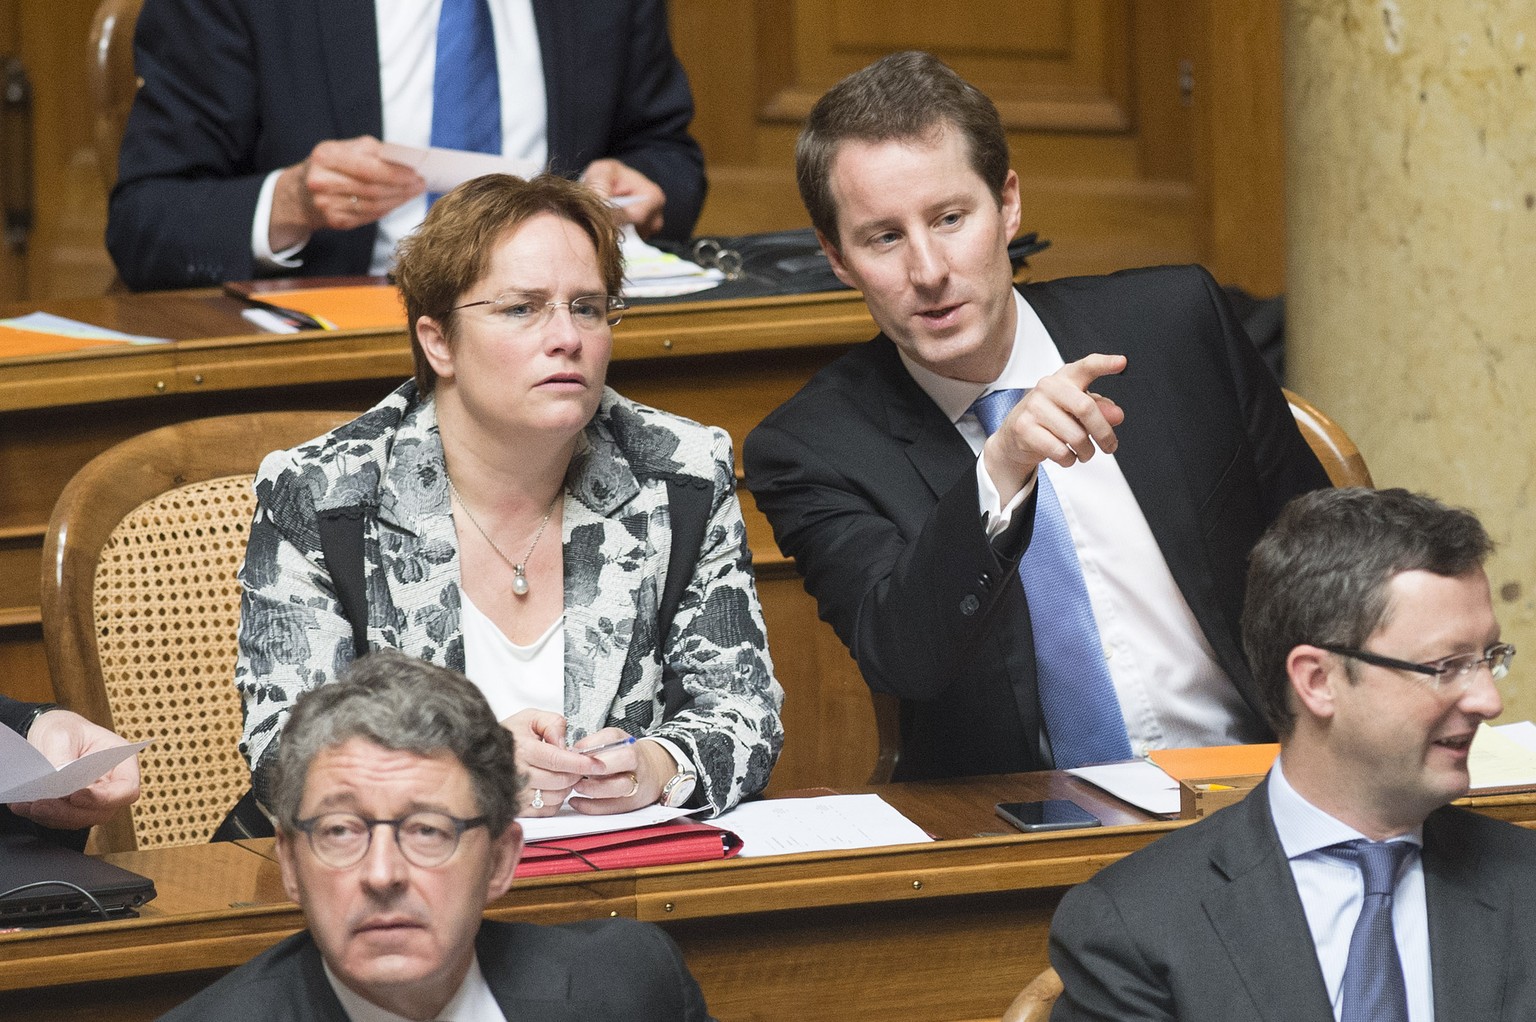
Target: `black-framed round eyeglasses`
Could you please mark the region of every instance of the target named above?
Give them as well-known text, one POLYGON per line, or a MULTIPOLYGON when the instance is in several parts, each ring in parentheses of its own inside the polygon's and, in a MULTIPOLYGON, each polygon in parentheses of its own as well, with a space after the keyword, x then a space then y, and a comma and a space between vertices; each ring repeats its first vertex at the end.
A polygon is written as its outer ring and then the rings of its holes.
POLYGON ((388 826, 392 829, 397 846, 407 861, 419 867, 428 868, 441 865, 453 856, 465 830, 487 825, 489 819, 484 816, 466 819, 436 812, 422 811, 394 819, 369 819, 350 812, 332 812, 297 821, 297 829, 305 834, 316 857, 325 865, 339 869, 348 868, 363 860, 369 850, 375 829, 380 826, 388 826))
POLYGON ((1402 660, 1355 648, 1331 644, 1317 643, 1318 648, 1377 666, 1411 672, 1424 678, 1437 689, 1465 688, 1470 685, 1479 668, 1486 665, 1495 681, 1503 680, 1507 675, 1516 649, 1512 644, 1500 643, 1489 647, 1481 653, 1467 653, 1454 655, 1423 663, 1402 660))
POLYGON ((559 307, 567 308, 572 321, 578 329, 593 331, 615 325, 620 322, 623 313, 629 306, 620 295, 591 295, 574 297, 567 301, 552 301, 541 295, 519 292, 505 292, 492 298, 468 303, 455 307, 452 311, 485 307, 492 322, 520 331, 542 327, 559 307))

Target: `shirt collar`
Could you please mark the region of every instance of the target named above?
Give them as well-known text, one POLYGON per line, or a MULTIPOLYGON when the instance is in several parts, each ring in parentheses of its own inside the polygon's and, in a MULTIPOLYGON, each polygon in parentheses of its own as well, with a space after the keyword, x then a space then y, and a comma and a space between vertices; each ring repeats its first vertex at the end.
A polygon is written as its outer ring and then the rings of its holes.
POLYGON ((960 420, 979 397, 992 390, 1013 388, 1026 389, 1034 386, 1040 378, 1060 368, 1064 363, 1038 316, 1018 291, 1013 290, 1016 309, 1016 329, 1009 361, 997 379, 986 384, 955 380, 941 376, 912 361, 904 351, 897 350, 901 361, 915 382, 934 402, 952 423, 960 420))
MULTIPOLYGON (((472 959, 464 979, 453 997, 435 1017, 442 1022, 505 1022, 505 1017, 490 990, 478 963, 478 956, 472 959)), ((326 977, 351 1022, 406 1022, 410 1021, 371 1002, 347 987, 322 959, 322 963, 326 977)))
MULTIPOLYGON (((1288 859, 1295 859, 1321 849, 1347 841, 1365 839, 1365 835, 1313 805, 1297 792, 1285 778, 1281 760, 1277 759, 1268 777, 1268 791, 1271 814, 1283 849, 1288 859)), ((1422 846, 1422 826, 1402 836, 1403 840, 1422 846)))

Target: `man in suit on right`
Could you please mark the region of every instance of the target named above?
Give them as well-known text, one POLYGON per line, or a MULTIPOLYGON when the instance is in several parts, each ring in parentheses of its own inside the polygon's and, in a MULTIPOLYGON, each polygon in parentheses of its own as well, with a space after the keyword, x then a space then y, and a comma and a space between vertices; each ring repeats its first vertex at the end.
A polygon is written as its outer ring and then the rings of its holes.
POLYGON ((1210 1020, 1214 1022, 1407 1022, 1536 1019, 1536 834, 1447 804, 1469 790, 1468 755, 1477 726, 1503 710, 1498 688, 1515 650, 1501 642, 1483 564, 1492 544, 1474 515, 1406 491, 1350 489, 1307 493, 1288 507, 1254 549, 1243 619, 1244 641, 1282 750, 1267 779, 1241 802, 1151 845, 1068 892, 1052 923, 1051 960, 1065 983, 1053 1020, 1210 1020))
POLYGON ((1328 485, 1328 478, 1300 435, 1280 389, 1208 273, 1198 267, 1165 267, 1015 286, 1007 246, 1020 225, 1022 197, 998 111, 987 97, 930 54, 908 51, 883 58, 835 85, 810 112, 795 153, 800 189, 823 249, 839 279, 860 290, 882 334, 828 365, 748 436, 743 453, 748 488, 871 688, 902 698, 902 745, 897 780, 1075 767, 1163 748, 1269 740, 1238 638, 1245 558, 1264 528, 1295 493, 1328 485))

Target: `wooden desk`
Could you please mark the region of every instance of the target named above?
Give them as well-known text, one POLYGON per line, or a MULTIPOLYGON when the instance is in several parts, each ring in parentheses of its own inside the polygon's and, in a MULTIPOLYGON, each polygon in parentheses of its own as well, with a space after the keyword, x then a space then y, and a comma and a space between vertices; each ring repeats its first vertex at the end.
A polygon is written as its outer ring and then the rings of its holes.
MULTIPOLYGON (((653 868, 524 880, 487 911, 489 917, 547 923, 620 914, 660 923, 677 939, 715 1014, 721 1021, 789 1019, 805 1022, 846 1018, 853 1004, 862 1016, 900 1021, 996 1019, 1026 981, 1045 966, 1049 920, 1064 889, 1182 824, 1154 820, 1064 774, 1042 773, 870 787, 939 840, 932 844, 653 868), (1102 830, 1017 835, 992 814, 993 802, 1071 797, 1106 821, 1102 830)), ((0 935, 0 1017, 38 1020, 151 1018, 189 996, 219 975, 303 926, 301 914, 283 895, 269 840, 120 854, 111 860, 154 878, 159 894, 138 919, 0 935)), ((1473 800, 1479 811, 1528 826, 1536 822, 1536 794, 1473 800)))
MULTIPOLYGON (((996 1018, 1026 980, 1044 966, 1046 927, 1062 890, 1178 824, 1145 822, 1141 814, 1062 774, 1037 774, 881 787, 876 791, 941 840, 935 844, 711 863, 525 880, 488 910, 489 917, 547 923, 617 914, 659 922, 679 941, 716 1017, 735 1020, 846 1018, 850 1003, 869 1016, 896 1020, 996 1018), (1092 832, 1016 835, 991 813, 995 800, 1072 797, 1118 826, 1092 832)), ((0 936, 0 1017, 37 1019, 150 1018, 303 925, 297 908, 285 899, 268 841, 126 853, 109 858, 155 879, 159 895, 136 920, 78 925, 0 936)))
MULTIPOLYGON (((54 502, 71 476, 93 456, 130 436, 174 422, 231 412, 292 408, 367 409, 413 371, 404 328, 258 335, 239 315, 243 304, 214 290, 119 295, 50 303, 46 311, 127 332, 173 338, 174 344, 0 360, 0 691, 18 698, 53 699, 41 645, 38 583, 42 542, 54 502)), ((876 332, 860 297, 852 291, 804 296, 643 306, 628 311, 616 329, 609 383, 629 397, 729 430, 738 450, 748 431, 833 357, 876 332)), ((789 740, 774 781, 776 789, 865 782, 877 757, 874 724, 866 689, 840 641, 819 621, 794 569, 781 555, 749 497, 743 500, 776 667, 789 695, 784 715, 789 740)), ((33 311, 12 307, 4 316, 33 311)))

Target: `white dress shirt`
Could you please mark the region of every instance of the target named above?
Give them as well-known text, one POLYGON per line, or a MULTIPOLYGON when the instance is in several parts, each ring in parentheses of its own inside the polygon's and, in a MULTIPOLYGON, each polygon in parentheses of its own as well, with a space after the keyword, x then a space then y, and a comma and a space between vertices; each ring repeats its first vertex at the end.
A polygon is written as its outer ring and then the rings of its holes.
MULTIPOLYGON (((1101 452, 1067 470, 1047 461, 1040 469, 1049 473, 1077 549, 1089 597, 1133 752, 1140 756, 1152 749, 1247 743, 1263 735, 1259 723, 1220 666, 1182 594, 1113 455, 1101 452)), ((1000 377, 985 385, 942 378, 901 355, 906 369, 951 421, 978 457, 976 468, 982 515, 989 537, 1003 533, 1034 483, 1004 507, 979 455, 987 437, 970 407, 983 394, 998 389, 1029 388, 1065 364, 1037 314, 1016 290, 1017 323, 1013 351, 1000 377)))
MULTIPOLYGON (((524 646, 512 642, 499 627, 472 602, 460 586, 461 624, 465 648, 465 674, 486 697, 496 718, 501 721, 524 709, 530 708, 563 713, 565 688, 564 674, 566 651, 563 614, 532 644, 524 646)), ((678 770, 691 769, 691 762, 677 744, 668 739, 653 736, 645 739, 659 745, 669 753, 678 770)), ((568 742, 575 742, 585 735, 567 735, 568 742)))
MULTIPOLYGON (((376 0, 376 9, 384 140, 420 148, 430 145, 437 28, 442 0, 376 0)), ((502 119, 503 155, 543 165, 547 162, 547 108, 541 54, 530 0, 492 0, 489 4, 497 56, 502 119)), ((270 250, 269 234, 273 194, 280 169, 269 173, 259 195, 252 230, 252 250, 258 266, 268 270, 300 267, 303 244, 275 253, 270 250)), ((391 266, 396 242, 420 224, 426 213, 426 195, 409 200, 380 220, 369 272, 382 275, 391 266)))
MULTIPOLYGON (((475 957, 458 990, 436 1017, 437 1022, 508 1022, 489 988, 475 957)), ((323 963, 326 977, 351 1022, 406 1022, 410 1021, 367 1000, 343 984, 327 964, 323 963)))
MULTIPOLYGON (((1269 774, 1268 789, 1272 818, 1292 872, 1312 937, 1335 1019, 1340 1018, 1342 1007, 1342 982, 1352 936, 1364 899, 1364 877, 1356 863, 1321 850, 1338 843, 1364 838, 1364 835, 1309 803, 1286 780, 1279 759, 1269 774)), ((1394 890, 1392 922, 1405 981, 1410 1022, 1434 1022, 1433 990, 1422 855, 1411 854, 1394 890)), ((1422 847, 1422 828, 1400 838, 1422 847)))

